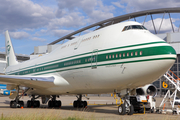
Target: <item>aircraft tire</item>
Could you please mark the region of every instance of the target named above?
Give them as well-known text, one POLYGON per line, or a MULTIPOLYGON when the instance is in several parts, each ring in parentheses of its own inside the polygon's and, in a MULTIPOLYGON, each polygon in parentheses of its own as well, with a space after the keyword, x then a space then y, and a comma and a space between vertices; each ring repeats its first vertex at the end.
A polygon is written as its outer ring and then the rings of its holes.
POLYGON ((83 106, 84 108, 87 107, 87 101, 83 101, 83 106))
POLYGON ((59 99, 58 101, 54 101, 55 105, 54 103, 54 107, 60 108, 61 106, 61 101, 59 99))
POLYGON ((27 102, 27 108, 30 108, 31 106, 31 101, 29 99, 27 102))
POLYGON ((12 105, 14 101, 11 101, 10 104, 10 108, 14 108, 13 107, 12 105))
POLYGON ((34 101, 33 107, 35 108, 39 108, 40 106, 40 101, 34 101))
POLYGON ((118 113, 121 115, 125 115, 126 113, 126 109, 124 104, 121 104, 118 108, 118 113))
POLYGON ((74 101, 73 103, 73 107, 75 108, 79 107, 77 105, 77 101, 74 101))
POLYGON ((48 104, 48 108, 52 108, 53 106, 53 101, 49 101, 48 104))
POLYGON ((129 111, 128 115, 133 115, 134 111, 134 108, 132 104, 129 108, 130 111, 129 111))
POLYGON ((151 110, 151 113, 154 113, 155 111, 154 106, 151 110))
POLYGON ((24 102, 22 101, 18 101, 19 107, 18 105, 19 108, 24 107, 24 102))
POLYGON ((83 108, 84 106, 84 101, 77 101, 77 107, 79 108, 83 108))

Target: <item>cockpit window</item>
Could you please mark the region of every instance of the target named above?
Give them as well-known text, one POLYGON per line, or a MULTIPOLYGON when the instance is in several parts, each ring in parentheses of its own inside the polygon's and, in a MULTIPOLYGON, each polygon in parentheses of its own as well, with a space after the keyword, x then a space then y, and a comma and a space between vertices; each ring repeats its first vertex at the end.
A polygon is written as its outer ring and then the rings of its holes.
POLYGON ((121 31, 124 31, 132 29, 136 29, 147 30, 144 26, 140 25, 132 25, 128 26, 125 26, 123 30, 121 31))
POLYGON ((146 30, 148 29, 143 26, 142 27, 146 30))

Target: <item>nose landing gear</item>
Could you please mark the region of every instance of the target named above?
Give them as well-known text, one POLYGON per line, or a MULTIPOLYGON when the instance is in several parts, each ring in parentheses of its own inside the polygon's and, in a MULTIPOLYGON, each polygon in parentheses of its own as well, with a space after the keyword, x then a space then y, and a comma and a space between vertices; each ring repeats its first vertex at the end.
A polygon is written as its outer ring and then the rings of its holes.
MULTIPOLYGON (((119 102, 120 100, 120 104, 118 106, 118 113, 121 115, 126 115, 124 114, 132 115, 134 112, 134 106, 131 104, 130 99, 129 92, 127 89, 126 94, 122 99, 119 92, 118 94, 118 98, 119 96, 120 98, 119 102)), ((113 98, 117 99, 116 94, 116 92, 114 92, 115 96, 114 94, 115 97, 113 98)))
POLYGON ((119 105, 118 108, 118 113, 121 115, 126 115, 124 114, 132 115, 134 113, 134 109, 133 105, 130 104, 129 100, 125 99, 123 104, 119 105))

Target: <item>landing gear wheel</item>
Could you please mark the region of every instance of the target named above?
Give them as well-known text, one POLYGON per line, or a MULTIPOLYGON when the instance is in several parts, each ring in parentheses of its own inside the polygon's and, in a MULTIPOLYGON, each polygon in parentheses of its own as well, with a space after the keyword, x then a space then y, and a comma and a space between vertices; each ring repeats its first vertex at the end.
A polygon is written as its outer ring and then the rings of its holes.
POLYGON ((129 110, 130 110, 128 114, 129 115, 133 115, 134 111, 134 108, 132 104, 130 107, 129 105, 129 110))
POLYGON ((86 108, 87 106, 87 101, 83 101, 83 107, 86 108))
POLYGON ((48 104, 48 108, 52 108, 53 106, 53 105, 52 101, 49 101, 48 104))
POLYGON ((13 101, 11 101, 10 104, 10 108, 19 108, 24 107, 24 102, 22 101, 17 101, 19 102, 13 101))
POLYGON ((118 108, 118 113, 121 115, 125 115, 126 113, 126 109, 124 104, 121 104, 118 108))
POLYGON ((87 101, 74 101, 73 103, 73 107, 76 108, 82 108, 85 107, 83 108, 87 107, 87 101))
POLYGON ((10 107, 13 108, 17 108, 17 103, 15 101, 11 101, 10 103, 10 107))
POLYGON ((31 108, 32 106, 32 101, 28 100, 27 103, 27 108, 31 108))
POLYGON ((35 108, 39 108, 40 106, 40 101, 34 101, 33 104, 34 109, 35 108))
POLYGON ((61 106, 61 101, 59 100, 57 101, 55 101, 55 106, 56 108, 60 108, 61 106))
POLYGON ((154 107, 151 109, 151 113, 154 113, 155 109, 154 111, 154 107))
POLYGON ((10 104, 10 108, 13 108, 13 102, 15 101, 11 101, 10 104))
POLYGON ((18 106, 16 106, 20 108, 24 107, 24 102, 22 101, 18 101, 18 106))
POLYGON ((74 101, 73 103, 73 107, 76 108, 77 108, 77 101, 74 101))
POLYGON ((48 107, 51 108, 55 107, 56 108, 60 108, 61 106, 61 101, 60 100, 58 101, 49 101, 48 103, 48 107))
POLYGON ((82 101, 77 101, 77 106, 78 108, 82 108, 83 106, 83 105, 82 101))
POLYGON ((36 108, 40 107, 40 101, 34 101, 28 100, 27 103, 27 108, 36 108))

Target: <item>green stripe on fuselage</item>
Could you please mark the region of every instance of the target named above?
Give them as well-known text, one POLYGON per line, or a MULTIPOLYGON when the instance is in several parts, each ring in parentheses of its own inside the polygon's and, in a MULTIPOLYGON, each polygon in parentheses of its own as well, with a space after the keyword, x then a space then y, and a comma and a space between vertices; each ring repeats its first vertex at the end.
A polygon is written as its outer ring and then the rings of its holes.
MULTIPOLYGON (((128 50, 124 51, 120 51, 122 49, 119 49, 119 51, 113 52, 112 52, 101 54, 100 51, 98 51, 97 62, 98 63, 110 61, 117 60, 121 60, 125 59, 127 60, 131 58, 138 58, 150 56, 161 55, 172 54, 176 54, 174 50, 171 46, 159 46, 155 47, 152 47, 136 49, 128 50), (142 51, 142 55, 140 55, 140 51, 142 51), (135 55, 135 52, 137 52, 137 55, 135 55), (119 55, 119 54, 121 54, 121 58, 119 55), (116 55, 118 55, 119 56, 117 58, 116 55), (129 56, 126 55, 129 53, 129 56), (110 59, 109 57, 110 55, 111 57, 110 59), (133 55, 130 54, 133 53, 133 55), (125 54, 125 56, 122 55, 125 54), (113 57, 114 54, 114 59, 113 57), (108 59, 107 57, 108 56, 108 59)), ((61 62, 59 60, 59 62, 47 65, 44 65, 39 67, 26 69, 27 70, 15 71, 11 72, 10 74, 20 75, 24 75, 37 73, 38 74, 40 72, 46 72, 50 70, 54 70, 53 71, 57 69, 70 67, 73 66, 77 66, 79 68, 78 66, 80 65, 87 65, 85 66, 90 67, 92 66, 88 66, 94 61, 91 61, 91 59, 94 60, 97 58, 93 59, 91 58, 92 56, 91 54, 92 52, 89 53, 86 53, 90 55, 89 56, 83 57, 79 56, 79 58, 69 60, 61 62)), ((127 61, 128 63, 131 62, 137 62, 142 60, 137 60, 135 61, 127 61)), ((118 64, 116 63, 108 63, 111 64, 118 64)), ((174 58, 167 58, 170 59, 176 59, 174 58)), ((126 60, 125 62, 122 63, 126 63, 126 60)), ((74 67, 73 69, 75 69, 74 67)))

